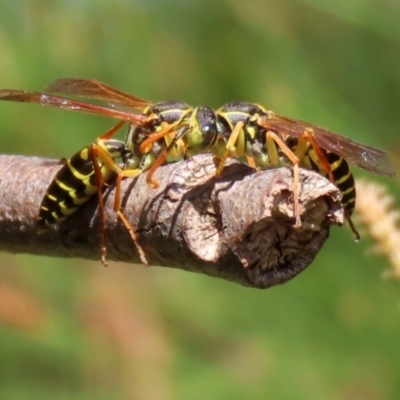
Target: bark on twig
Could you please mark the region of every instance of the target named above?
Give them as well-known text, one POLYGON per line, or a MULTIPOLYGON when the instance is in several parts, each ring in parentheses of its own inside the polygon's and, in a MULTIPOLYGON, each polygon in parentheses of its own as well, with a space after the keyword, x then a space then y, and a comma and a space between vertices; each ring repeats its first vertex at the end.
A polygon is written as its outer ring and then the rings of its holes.
MULTIPOLYGON (((150 264, 183 269, 229 280, 246 286, 264 288, 283 283, 297 275, 311 263, 327 237, 331 223, 342 225, 344 216, 338 189, 318 174, 302 169, 300 175, 300 209, 302 224, 300 229, 294 230, 292 195, 293 175, 291 167, 257 172, 247 166, 234 161, 225 168, 222 178, 215 178, 215 167, 212 156, 203 154, 175 164, 169 164, 158 169, 155 176, 160 182, 159 188, 153 189, 146 184, 144 174, 136 180, 124 180, 123 185, 123 205, 125 215, 135 228, 150 264)), ((0 251, 92 259, 99 259, 99 233, 95 198, 57 227, 39 235, 37 231, 36 219, 41 201, 47 187, 60 166, 58 161, 20 156, 0 156, 0 251)), ((107 229, 108 260, 138 262, 138 256, 129 235, 112 210, 114 187, 105 190, 105 214, 107 229)))

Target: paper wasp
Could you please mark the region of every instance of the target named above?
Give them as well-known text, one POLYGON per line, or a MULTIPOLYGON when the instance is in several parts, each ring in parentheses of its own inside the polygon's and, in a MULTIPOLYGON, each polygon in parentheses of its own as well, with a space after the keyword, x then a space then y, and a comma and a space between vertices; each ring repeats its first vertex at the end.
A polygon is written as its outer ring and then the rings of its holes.
MULTIPOLYGON (((386 152, 370 146, 362 144, 312 124, 278 115, 255 103, 243 102, 232 102, 226 104, 216 111, 217 131, 211 130, 213 137, 208 137, 207 144, 204 149, 214 154, 217 160, 217 176, 222 173, 226 159, 230 157, 247 160, 248 164, 254 168, 263 169, 276 168, 282 166, 293 166, 294 174, 293 199, 295 223, 296 228, 301 226, 299 211, 299 167, 315 171, 326 177, 339 188, 342 194, 342 201, 346 217, 357 241, 360 237, 351 220, 351 216, 354 210, 356 197, 355 182, 348 163, 351 163, 376 174, 390 177, 395 176, 396 172, 390 161, 386 152)), ((152 142, 153 138, 159 139, 164 133, 146 139, 144 144, 152 142)), ((171 143, 179 137, 178 131, 173 137, 171 143)), ((153 165, 152 170, 158 165, 157 160, 153 165)))
MULTIPOLYGON (((82 96, 93 99, 102 100, 110 105, 102 106, 44 93, 27 91, 1 89, 0 94, 0 100, 34 103, 67 110, 105 116, 121 120, 121 122, 105 134, 100 137, 92 144, 82 149, 63 165, 50 185, 43 199, 38 216, 38 231, 42 232, 47 226, 58 223, 76 211, 78 207, 88 201, 94 194, 98 194, 99 204, 100 234, 102 261, 106 266, 105 256, 104 221, 102 191, 104 184, 109 183, 122 168, 116 163, 116 158, 126 158, 128 151, 124 143, 110 138, 122 127, 125 122, 136 125, 145 124, 148 118, 140 112, 152 104, 147 101, 125 93, 100 82, 82 79, 62 79, 52 83, 47 87, 47 91, 60 91, 66 93, 80 91, 82 96), (117 108, 123 105, 127 111, 117 108)), ((137 247, 142 260, 145 260, 143 252, 139 245, 132 229, 130 233, 137 247)))
POLYGON ((99 202, 100 236, 103 264, 106 264, 105 234, 102 190, 105 184, 116 183, 114 209, 131 234, 143 263, 147 264, 143 250, 139 244, 133 229, 120 210, 120 182, 125 177, 135 177, 150 169, 147 180, 154 188, 158 183, 152 177, 153 172, 170 156, 181 158, 183 153, 192 151, 196 153, 202 149, 213 144, 209 139, 214 139, 216 130, 215 112, 207 107, 192 108, 185 103, 176 101, 167 101, 154 103, 128 94, 99 81, 84 79, 68 78, 54 81, 47 86, 48 91, 84 97, 105 102, 109 106, 102 106, 44 93, 6 89, 0 90, 0 100, 34 103, 57 108, 106 116, 122 120, 116 126, 71 157, 59 171, 49 187, 43 199, 38 216, 39 231, 45 230, 47 226, 61 222, 97 193, 99 202), (124 143, 111 138, 122 126, 126 121, 131 125, 124 143), (152 136, 151 143, 144 143, 146 138, 152 136), (183 147, 180 137, 185 137, 185 143, 183 147), (122 163, 117 163, 117 159, 121 159, 122 163))
POLYGON ((96 80, 70 78, 56 80, 46 87, 48 91, 103 101, 109 106, 101 106, 43 93, 14 90, 0 90, 0 100, 36 103, 63 109, 106 116, 121 120, 121 122, 93 143, 76 154, 63 166, 51 184, 43 200, 39 217, 39 225, 42 229, 47 225, 60 222, 96 193, 98 194, 101 229, 102 259, 105 264, 103 200, 102 190, 105 183, 116 184, 114 208, 131 235, 145 264, 146 261, 133 229, 120 210, 120 182, 125 177, 136 177, 147 170, 147 182, 154 187, 158 184, 152 177, 156 169, 171 157, 186 158, 198 153, 207 151, 215 155, 218 163, 217 174, 221 174, 227 157, 246 158, 249 165, 262 169, 293 165, 294 171, 294 208, 295 226, 300 227, 298 167, 314 170, 329 178, 341 190, 347 218, 357 239, 357 233, 350 218, 354 208, 355 198, 354 179, 349 169, 348 162, 380 175, 395 176, 395 171, 384 151, 361 144, 311 124, 277 115, 254 103, 240 102, 228 103, 216 111, 208 107, 191 107, 180 101, 169 101, 154 103, 131 95, 96 80), (110 139, 121 127, 125 121, 131 124, 125 142, 110 139))
POLYGON ((299 167, 316 171, 325 176, 338 187, 342 194, 342 201, 348 221, 357 242, 360 238, 350 218, 354 210, 356 195, 354 178, 350 170, 348 162, 376 174, 390 177, 395 176, 396 172, 390 161, 386 152, 357 142, 312 124, 278 115, 255 103, 241 102, 230 102, 217 110, 219 133, 226 144, 226 149, 217 169, 217 174, 221 173, 227 157, 246 158, 249 165, 262 169, 273 168, 288 165, 293 165, 294 173, 294 184, 293 188, 295 227, 299 227, 301 223, 299 215, 299 167))
MULTIPOLYGON (((104 186, 113 183, 120 167, 116 162, 117 158, 122 160, 129 153, 125 146, 125 142, 110 138, 126 121, 122 121, 103 135, 90 145, 82 149, 71 157, 60 169, 48 187, 41 203, 37 220, 38 224, 38 233, 44 232, 49 226, 58 224, 74 213, 97 193, 98 201, 98 210, 100 230, 100 236, 101 258, 103 265, 107 265, 106 259, 105 228, 104 211, 102 190, 104 186)), ((142 261, 146 264, 144 253, 132 229, 130 233, 142 261)))

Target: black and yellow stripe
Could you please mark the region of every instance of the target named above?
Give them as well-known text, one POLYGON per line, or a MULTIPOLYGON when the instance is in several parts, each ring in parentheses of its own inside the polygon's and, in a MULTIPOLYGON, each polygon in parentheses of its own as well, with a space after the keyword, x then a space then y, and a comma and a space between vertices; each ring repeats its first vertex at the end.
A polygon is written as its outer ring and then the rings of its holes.
MULTIPOLYGON (((90 198, 96 194, 99 188, 94 169, 93 161, 90 151, 90 146, 82 149, 71 157, 60 169, 49 186, 43 199, 40 208, 38 219, 39 231, 43 231, 47 226, 60 223, 66 218, 78 210, 80 206, 87 202, 90 198)), ((112 160, 124 157, 127 152, 124 142, 112 139, 106 140, 98 140, 95 144, 108 154, 112 160)), ((95 154, 95 159, 98 164, 101 175, 104 183, 110 183, 116 174, 95 154)))
MULTIPOLYGON (((334 181, 333 182, 339 189, 342 195, 342 204, 348 216, 350 217, 354 211, 356 198, 355 180, 349 165, 346 160, 331 151, 323 150, 324 155, 330 166, 334 181)), ((312 170, 318 172, 329 179, 328 174, 319 163, 315 154, 311 149, 310 152, 304 157, 308 157, 312 170)))
MULTIPOLYGON (((258 104, 246 102, 232 102, 226 104, 217 111, 219 133, 226 144, 237 124, 241 124, 240 132, 234 146, 230 150, 231 156, 242 158, 252 159, 255 166, 261 169, 275 168, 292 164, 288 158, 275 142, 274 148, 277 153, 273 155, 268 153, 266 138, 268 127, 259 124, 259 118, 264 118, 265 122, 274 114, 258 104)), ((342 195, 342 203, 349 218, 354 211, 356 197, 355 182, 348 163, 344 158, 326 149, 320 148, 327 162, 330 166, 333 178, 333 182, 338 188, 342 195)), ((329 175, 321 164, 317 155, 309 141, 305 148, 300 151, 300 167, 316 171, 329 179, 329 175)), ((293 153, 297 155, 300 133, 291 136, 288 132, 288 126, 282 123, 285 134, 276 129, 272 129, 284 142, 293 153)))

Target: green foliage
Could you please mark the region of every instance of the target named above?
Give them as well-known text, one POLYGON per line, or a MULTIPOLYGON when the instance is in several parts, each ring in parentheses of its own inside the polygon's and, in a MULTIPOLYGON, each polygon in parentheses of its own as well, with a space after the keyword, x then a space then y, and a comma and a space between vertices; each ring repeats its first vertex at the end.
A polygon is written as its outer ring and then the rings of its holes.
MULTIPOLYGON (((0 398, 15 399, 266 399, 400 399, 399 367, 400 363, 398 310, 399 284, 379 279, 388 261, 365 253, 371 245, 367 239, 355 246, 348 228, 333 228, 330 239, 308 270, 286 285, 265 291, 248 290, 225 282, 178 271, 115 264, 106 269, 95 263, 1 254, 0 267, 0 398)), ((217 2, 209 0, 152 0, 16 1, 0 3, 0 87, 41 90, 45 84, 59 77, 89 77, 99 79, 139 96, 156 101, 175 98, 197 105, 221 106, 224 102, 243 99, 258 102, 278 113, 322 125, 360 141, 388 149, 398 146, 400 90, 400 8, 396 2, 372 0, 345 1, 287 0, 228 0, 217 2)), ((2 103, 0 107, 1 152, 61 158, 71 155, 113 125, 110 120, 34 106, 2 103)))

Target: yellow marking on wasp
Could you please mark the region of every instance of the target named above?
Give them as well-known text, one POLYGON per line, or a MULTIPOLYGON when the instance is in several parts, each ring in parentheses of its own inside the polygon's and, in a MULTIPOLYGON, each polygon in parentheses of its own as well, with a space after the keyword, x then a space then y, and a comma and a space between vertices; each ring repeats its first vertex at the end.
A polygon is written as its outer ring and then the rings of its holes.
POLYGON ((90 197, 94 195, 93 194, 97 192, 98 189, 95 187, 86 186, 85 191, 85 193, 86 197, 90 197))
POLYGON ((60 188, 68 192, 73 191, 71 190, 75 190, 75 189, 69 186, 68 186, 58 179, 55 179, 55 181, 60 188))
POLYGON ((342 195, 342 196, 346 196, 345 195, 354 191, 354 187, 352 187, 344 191, 341 191, 342 195))
MULTIPOLYGON (((73 198, 73 203, 75 206, 79 206, 87 202, 88 198, 88 197, 84 196, 86 197, 77 198, 73 198)), ((59 201, 58 203, 61 209, 67 209, 71 207, 71 205, 67 204, 66 201, 59 201)))
MULTIPOLYGON (((78 207, 74 207, 70 208, 61 208, 61 210, 60 210, 62 215, 66 216, 66 217, 74 213, 78 210, 78 207)), ((58 215, 55 213, 54 213, 54 214, 58 215)))
POLYGON ((68 207, 66 206, 64 200, 63 202, 59 202, 58 204, 62 213, 64 214, 64 209, 65 211, 68 207))
POLYGON ((331 169, 332 172, 336 170, 342 163, 342 159, 341 158, 339 159, 331 164, 330 163, 331 169))
POLYGON ((62 221, 66 218, 61 212, 61 216, 59 212, 52 212, 51 214, 52 218, 61 222, 62 221))
POLYGON ((83 181, 92 175, 93 175, 94 172, 92 172, 89 174, 83 174, 72 165, 70 161, 68 162, 68 166, 70 170, 76 178, 83 181))
MULTIPOLYGON (((348 174, 347 174, 343 176, 339 179, 335 181, 335 184, 338 186, 347 180, 352 176, 352 174, 349 170, 348 174)), ((351 189, 353 189, 352 187, 351 189)))
POLYGON ((88 148, 85 148, 81 151, 80 156, 81 158, 86 161, 89 159, 89 153, 88 148))
MULTIPOLYGON (((87 197, 85 198, 86 197, 83 197, 79 198, 75 198, 74 200, 74 204, 76 205, 80 205, 85 204, 86 201, 87 203, 87 197)), ((93 192, 91 195, 94 194, 93 192)))

